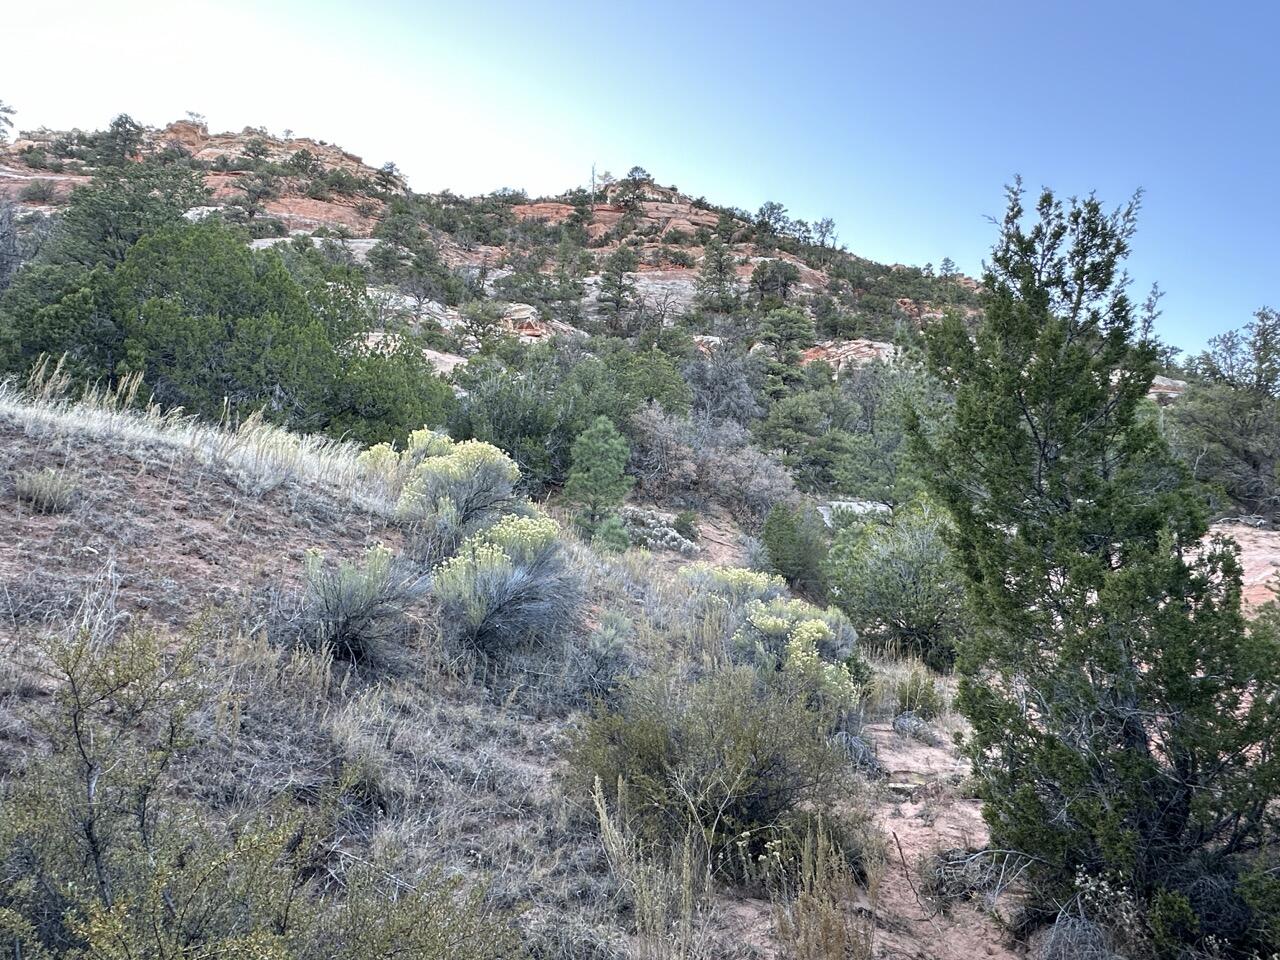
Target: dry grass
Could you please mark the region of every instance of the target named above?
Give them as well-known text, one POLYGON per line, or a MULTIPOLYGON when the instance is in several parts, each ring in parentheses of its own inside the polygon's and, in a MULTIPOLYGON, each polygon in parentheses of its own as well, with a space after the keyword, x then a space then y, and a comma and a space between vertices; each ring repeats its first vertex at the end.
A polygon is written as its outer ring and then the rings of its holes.
POLYGON ((41 514, 55 514, 64 512, 71 508, 76 496, 78 487, 74 478, 68 476, 65 472, 48 467, 40 470, 22 470, 15 475, 15 492, 19 499, 41 514))
POLYGON ((875 907, 884 862, 876 863, 864 885, 819 822, 804 840, 802 856, 796 870, 781 876, 775 885, 772 900, 777 936, 783 957, 789 960, 869 960, 875 953, 875 907), (860 903, 864 890, 869 906, 864 909, 860 903))
MULTIPOLYGON (((591 604, 583 629, 500 683, 471 676, 465 663, 448 660, 429 612, 402 639, 406 670, 335 661, 331 651, 273 643, 259 628, 269 620, 271 600, 303 589, 306 549, 320 548, 332 564, 357 560, 378 540, 397 546, 389 492, 361 467, 355 445, 292 435, 253 418, 235 427, 212 426, 137 402, 138 384, 66 400, 56 368, 42 371, 25 390, 0 386, 0 471, 65 470, 81 491, 72 511, 27 517, 0 555, 0 631, 19 635, 68 623, 80 593, 109 555, 116 558, 115 608, 122 616, 154 622, 175 635, 196 633, 200 679, 212 690, 211 706, 197 717, 197 746, 175 770, 184 793, 215 818, 266 807, 283 794, 310 802, 335 794, 343 857, 376 858, 410 880, 437 872, 489 880, 492 901, 513 912, 531 953, 546 960, 778 955, 813 958, 866 955, 872 922, 864 907, 868 887, 816 852, 777 903, 758 905, 763 924, 744 931, 734 915, 740 892, 710 886, 696 849, 641 850, 616 810, 599 811, 561 788, 562 754, 581 702, 566 695, 565 676, 587 637, 624 621, 625 670, 676 666, 693 676, 723 667, 734 616, 642 549, 608 557, 572 541, 565 550, 591 604)), ((15 770, 36 736, 28 718, 42 695, 23 678, 6 678, 0 694, 0 767, 15 770)), ((892 716, 919 665, 879 660, 867 710, 892 716)), ((955 725, 949 683, 939 681, 939 728, 955 725)))
POLYGON ((236 425, 212 425, 183 414, 180 409, 164 410, 153 404, 140 402, 141 380, 127 377, 116 389, 93 388, 74 400, 67 397, 71 381, 61 370, 61 362, 53 366, 46 360, 36 367, 23 390, 11 381, 0 385, 0 416, 32 435, 50 439, 74 436, 95 440, 142 457, 155 455, 158 450, 191 457, 198 463, 225 470, 248 493, 257 496, 291 482, 319 485, 368 511, 389 517, 392 505, 383 481, 366 470, 357 460, 361 449, 357 444, 315 435, 295 434, 265 422, 260 416, 253 416, 236 425))

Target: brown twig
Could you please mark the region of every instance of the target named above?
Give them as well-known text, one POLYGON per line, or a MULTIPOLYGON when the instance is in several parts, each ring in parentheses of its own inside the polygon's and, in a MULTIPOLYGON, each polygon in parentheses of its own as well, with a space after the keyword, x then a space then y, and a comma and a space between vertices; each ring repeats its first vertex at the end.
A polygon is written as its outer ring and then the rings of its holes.
POLYGON ((917 903, 925 915, 924 919, 932 921, 939 911, 931 911, 926 907, 914 882, 899 839, 895 831, 891 831, 908 884, 917 903))

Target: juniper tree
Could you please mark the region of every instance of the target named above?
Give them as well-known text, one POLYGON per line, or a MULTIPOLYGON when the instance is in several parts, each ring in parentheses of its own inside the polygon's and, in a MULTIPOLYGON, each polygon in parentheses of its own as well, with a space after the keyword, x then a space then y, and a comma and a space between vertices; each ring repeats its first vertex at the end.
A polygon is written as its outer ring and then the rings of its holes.
MULTIPOLYGON (((1027 224, 1019 184, 1009 190, 1008 205, 984 280, 984 317, 973 340, 956 317, 939 324, 927 337, 932 368, 955 393, 955 419, 930 438, 917 421, 912 436, 930 489, 954 517, 953 543, 966 578, 975 629, 959 644, 959 704, 973 727, 967 742, 995 848, 1020 854, 1041 907, 1063 902, 1077 876, 1105 877, 1131 888, 1155 932, 1249 940, 1249 900, 1261 907, 1257 886, 1237 879, 1276 843, 1273 802, 1280 784, 1277 681, 1280 657, 1272 630, 1246 625, 1240 610, 1240 570, 1234 546, 1217 538, 1201 545, 1208 525, 1202 498, 1162 439, 1145 397, 1157 361, 1150 326, 1155 303, 1143 310, 1130 299, 1123 265, 1135 227, 1138 198, 1110 213, 1093 197, 1064 203, 1045 190, 1027 224)), ((1280 886, 1272 877, 1267 893, 1280 903, 1280 886)))
POLYGON ((1209 349, 1190 363, 1196 381, 1167 413, 1175 446, 1202 480, 1220 486, 1236 509, 1273 518, 1280 516, 1280 313, 1263 307, 1243 332, 1231 331, 1209 340, 1209 349))

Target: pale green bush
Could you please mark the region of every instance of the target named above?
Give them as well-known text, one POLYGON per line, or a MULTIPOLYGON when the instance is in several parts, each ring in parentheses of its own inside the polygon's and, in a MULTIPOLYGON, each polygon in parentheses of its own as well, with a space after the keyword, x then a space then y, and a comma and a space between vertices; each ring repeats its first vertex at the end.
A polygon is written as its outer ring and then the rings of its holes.
POLYGON ((338 658, 358 661, 378 659, 386 653, 385 647, 404 628, 405 609, 425 593, 426 581, 387 548, 380 545, 369 549, 360 563, 343 562, 327 567, 318 551, 309 553, 305 562, 307 587, 305 601, 307 638, 313 646, 329 650, 338 658))
POLYGON ((361 454, 361 465, 380 478, 395 499, 395 516, 414 530, 412 552, 429 565, 451 554, 463 539, 522 505, 514 490, 521 479, 518 467, 505 453, 490 444, 474 440, 456 442, 443 433, 425 429, 411 433, 407 447, 401 452, 384 443, 373 447, 361 454))
POLYGON ((866 641, 893 654, 918 656, 934 669, 949 670, 954 662, 956 644, 967 627, 964 591, 943 535, 945 520, 926 504, 898 510, 887 523, 872 521, 847 527, 838 532, 827 559, 827 579, 836 602, 857 626, 866 641))
POLYGON ((484 656, 501 656, 523 647, 539 645, 563 636, 574 626, 580 603, 581 588, 577 578, 570 571, 560 542, 558 525, 546 516, 521 517, 509 516, 463 542, 456 556, 439 565, 433 573, 434 589, 441 606, 441 628, 446 642, 460 642, 484 656))
POLYGON ((806 682, 793 683, 789 670, 769 676, 740 665, 705 676, 691 684, 675 676, 653 675, 625 683, 616 709, 598 711, 576 734, 570 757, 570 782, 586 796, 600 783, 611 804, 619 803, 619 784, 625 784, 631 821, 648 841, 677 845, 692 831, 714 869, 736 879, 746 879, 754 863, 795 833, 809 815, 826 814, 835 819, 834 809, 852 788, 852 768, 842 753, 827 740, 835 712, 833 706, 815 700, 806 682))

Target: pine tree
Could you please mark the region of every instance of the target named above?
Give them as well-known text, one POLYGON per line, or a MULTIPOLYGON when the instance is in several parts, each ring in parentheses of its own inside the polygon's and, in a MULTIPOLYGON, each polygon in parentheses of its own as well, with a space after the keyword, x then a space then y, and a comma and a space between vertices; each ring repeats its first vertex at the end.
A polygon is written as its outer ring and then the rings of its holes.
POLYGON ((738 301, 738 284, 735 266, 735 259, 731 251, 719 237, 712 235, 705 245, 697 286, 699 300, 708 309, 719 312, 732 312, 738 301))
POLYGON ((629 445, 607 417, 600 416, 576 438, 571 449, 571 468, 564 491, 566 500, 581 507, 580 521, 587 533, 594 533, 601 521, 613 510, 620 505, 633 483, 633 479, 624 473, 629 455, 629 445))
POLYGON ((0 101, 0 145, 7 142, 8 133, 12 128, 13 124, 10 118, 15 112, 14 108, 10 106, 3 101, 0 101))
POLYGON ((1094 197, 1064 205, 1046 190, 1026 227, 1020 184, 1009 190, 1009 204, 984 282, 984 318, 974 340, 954 317, 929 332, 930 365, 955 393, 955 420, 930 439, 917 421, 912 437, 932 492, 954 517, 954 546, 965 578, 976 629, 959 645, 960 704, 973 729, 967 742, 995 849, 1014 852, 1042 909, 1063 901, 1080 874, 1121 883, 1135 895, 1157 940, 1177 926, 1188 939, 1213 935, 1239 943, 1256 934, 1227 918, 1249 915, 1250 888, 1237 880, 1259 850, 1275 850, 1274 799, 1280 786, 1280 655, 1273 630, 1245 625, 1240 609, 1240 572, 1233 544, 1216 540, 1201 546, 1207 527, 1203 500, 1162 439, 1145 397, 1157 360, 1150 330, 1153 302, 1144 313, 1130 300, 1122 267, 1136 223, 1137 199, 1109 214, 1094 197))
POLYGON ((603 312, 610 332, 616 335, 624 335, 627 331, 627 318, 635 302, 635 285, 627 275, 637 268, 636 254, 630 247, 623 245, 613 252, 604 262, 597 299, 603 312))
POLYGON ((772 349, 766 366, 765 394, 773 400, 781 400, 800 385, 803 379, 800 370, 803 349, 813 346, 815 334, 812 321, 803 310, 793 307, 782 307, 770 311, 765 318, 760 330, 760 340, 772 349))

